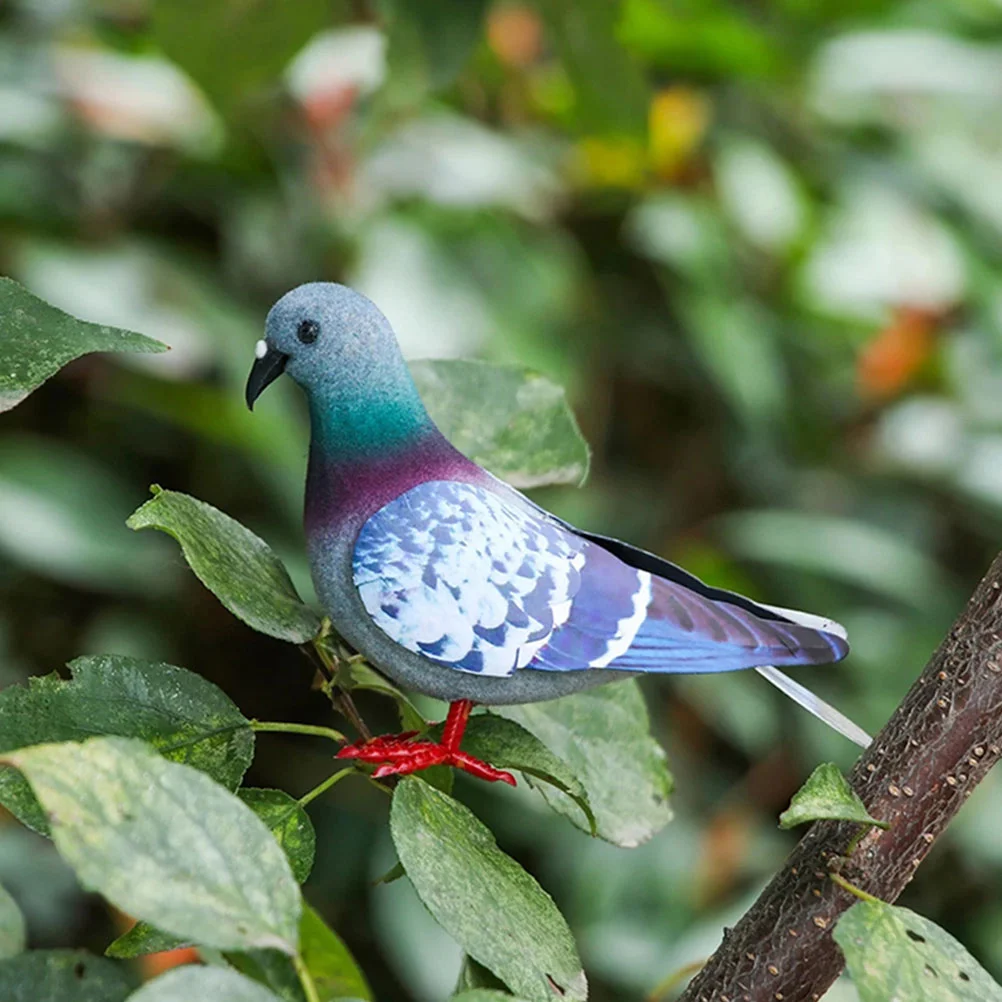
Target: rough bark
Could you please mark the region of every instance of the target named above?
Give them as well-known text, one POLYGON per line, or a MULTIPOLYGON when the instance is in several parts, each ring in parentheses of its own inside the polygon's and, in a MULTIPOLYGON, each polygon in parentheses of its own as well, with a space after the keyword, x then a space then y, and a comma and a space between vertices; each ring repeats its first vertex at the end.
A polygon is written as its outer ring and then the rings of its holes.
POLYGON ((837 869, 848 881, 888 902, 895 900, 962 804, 999 758, 1002 751, 1002 557, 1000 553, 951 630, 885 727, 854 767, 849 780, 873 816, 891 823, 887 832, 872 828, 853 849, 851 843, 860 834, 858 825, 827 821, 814 824, 752 907, 732 930, 726 930, 723 942, 682 996, 679 1002, 817 1002, 843 969, 844 961, 830 934, 837 920, 857 899, 830 881, 829 873, 837 869))

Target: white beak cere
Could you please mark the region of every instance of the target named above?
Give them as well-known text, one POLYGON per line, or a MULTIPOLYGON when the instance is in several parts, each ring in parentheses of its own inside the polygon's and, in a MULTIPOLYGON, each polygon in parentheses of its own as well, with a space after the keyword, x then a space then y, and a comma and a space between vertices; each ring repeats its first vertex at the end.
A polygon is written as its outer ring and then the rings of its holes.
POLYGON ((265 339, 261 339, 256 342, 255 349, 255 356, 258 360, 262 358, 267 354, 268 348, 265 339))

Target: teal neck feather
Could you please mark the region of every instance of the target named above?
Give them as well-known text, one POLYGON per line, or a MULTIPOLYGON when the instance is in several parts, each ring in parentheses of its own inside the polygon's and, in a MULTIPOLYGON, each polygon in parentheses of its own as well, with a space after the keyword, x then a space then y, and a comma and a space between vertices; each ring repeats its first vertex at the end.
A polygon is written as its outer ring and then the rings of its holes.
POLYGON ((378 457, 389 452, 399 453, 437 431, 426 410, 402 359, 399 372, 380 372, 380 379, 336 380, 325 381, 323 385, 312 388, 309 399, 313 447, 326 459, 336 461, 339 465, 378 457))

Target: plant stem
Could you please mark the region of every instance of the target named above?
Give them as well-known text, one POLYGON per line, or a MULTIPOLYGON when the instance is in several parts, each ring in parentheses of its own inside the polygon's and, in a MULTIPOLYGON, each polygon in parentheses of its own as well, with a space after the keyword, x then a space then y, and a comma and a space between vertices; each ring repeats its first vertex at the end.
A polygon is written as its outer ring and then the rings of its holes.
POLYGON ((863 901, 875 904, 885 904, 881 899, 867 892, 853 884, 837 873, 830 873, 829 876, 832 881, 858 898, 863 901))
POLYGON ((271 722, 251 720, 251 728, 256 732, 294 733, 327 738, 338 743, 344 743, 348 740, 342 733, 334 729, 321 726, 288 722, 271 722))
POLYGON ((307 1002, 321 1002, 320 996, 317 988, 312 976, 301 955, 297 953, 293 959, 294 966, 299 980, 307 1000, 307 1002))
POLYGON ((333 774, 311 790, 298 799, 299 806, 304 807, 332 787, 347 775, 356 771, 353 766, 348 766, 333 774))

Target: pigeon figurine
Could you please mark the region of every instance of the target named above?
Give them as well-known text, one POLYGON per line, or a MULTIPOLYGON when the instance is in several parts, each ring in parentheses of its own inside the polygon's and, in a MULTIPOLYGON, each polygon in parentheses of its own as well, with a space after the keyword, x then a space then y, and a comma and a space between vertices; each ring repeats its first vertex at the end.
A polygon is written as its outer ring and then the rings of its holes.
POLYGON ((460 744, 472 707, 548 700, 637 674, 726 672, 754 668, 842 734, 865 746, 870 738, 850 721, 776 668, 837 662, 849 652, 844 630, 831 620, 761 604, 707 585, 677 566, 623 542, 575 529, 465 457, 447 441, 426 412, 387 318, 367 298, 340 284, 317 282, 298 287, 281 298, 269 312, 245 393, 248 407, 283 371, 302 387, 308 398, 312 434, 304 506, 310 568, 317 593, 337 632, 379 670, 403 687, 451 702, 440 743, 408 734, 377 738, 344 747, 338 757, 380 763, 375 776, 409 773, 444 763, 486 779, 515 783, 511 776, 461 752, 460 744))

